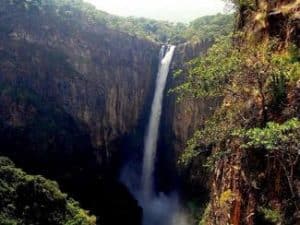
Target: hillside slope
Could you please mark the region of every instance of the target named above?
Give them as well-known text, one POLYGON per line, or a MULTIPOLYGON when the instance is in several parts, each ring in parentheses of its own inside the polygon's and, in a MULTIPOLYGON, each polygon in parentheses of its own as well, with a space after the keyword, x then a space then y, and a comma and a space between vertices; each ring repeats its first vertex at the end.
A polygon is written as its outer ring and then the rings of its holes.
POLYGON ((180 161, 182 167, 193 168, 191 178, 202 176, 204 170, 209 178, 210 196, 199 224, 212 225, 224 225, 228 224, 239 225, 274 225, 279 224, 294 225, 299 224, 299 183, 300 179, 299 144, 300 136, 299 85, 300 79, 299 36, 300 32, 299 1, 234 1, 239 12, 237 32, 232 36, 222 38, 210 49, 206 55, 189 63, 189 74, 187 82, 178 88, 179 94, 197 98, 212 97, 219 97, 223 99, 222 103, 204 125, 188 143, 186 150, 182 155, 180 161))

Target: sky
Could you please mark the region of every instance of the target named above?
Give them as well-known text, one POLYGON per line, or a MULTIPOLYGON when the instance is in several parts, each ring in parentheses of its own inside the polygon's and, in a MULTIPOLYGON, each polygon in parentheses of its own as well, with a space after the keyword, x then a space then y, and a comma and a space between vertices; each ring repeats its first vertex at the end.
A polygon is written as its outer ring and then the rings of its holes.
POLYGON ((175 22, 188 22, 192 20, 201 16, 215 14, 220 12, 224 12, 225 5, 222 0, 84 0, 93 4, 99 9, 107 12, 113 14, 123 16, 129 16, 144 17, 161 20, 167 20, 175 22))

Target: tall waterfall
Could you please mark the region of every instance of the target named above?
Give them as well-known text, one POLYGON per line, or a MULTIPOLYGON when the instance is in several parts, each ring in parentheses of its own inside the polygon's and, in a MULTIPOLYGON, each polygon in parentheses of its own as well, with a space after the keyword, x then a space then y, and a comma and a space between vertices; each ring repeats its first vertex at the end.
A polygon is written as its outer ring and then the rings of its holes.
POLYGON ((176 191, 176 186, 171 193, 155 192, 154 181, 154 169, 156 160, 157 144, 159 132, 160 119, 161 117, 164 92, 171 62, 175 51, 175 46, 167 45, 161 48, 159 57, 160 61, 159 68, 156 80, 156 84, 154 98, 152 103, 151 112, 144 142, 144 153, 142 165, 142 174, 134 169, 141 169, 139 167, 135 168, 135 164, 130 164, 125 167, 121 179, 127 186, 139 201, 143 209, 143 225, 189 225, 187 217, 180 203, 178 195, 176 191))
POLYGON ((146 135, 145 139, 144 152, 143 162, 142 181, 142 193, 143 201, 146 202, 152 197, 154 187, 153 175, 155 162, 156 152, 160 121, 162 109, 163 97, 170 65, 174 54, 175 46, 162 46, 160 53, 160 61, 159 70, 157 76, 155 93, 151 109, 151 113, 146 135))

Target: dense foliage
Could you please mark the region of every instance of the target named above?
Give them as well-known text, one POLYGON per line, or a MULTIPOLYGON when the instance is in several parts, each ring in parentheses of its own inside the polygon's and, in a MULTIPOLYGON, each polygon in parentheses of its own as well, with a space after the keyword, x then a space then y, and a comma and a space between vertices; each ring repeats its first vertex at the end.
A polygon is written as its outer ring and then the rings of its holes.
POLYGON ((134 34, 160 42, 164 42, 168 41, 175 44, 190 41, 199 41, 205 39, 212 38, 210 39, 216 38, 222 35, 225 35, 231 32, 233 28, 233 15, 228 15, 218 14, 213 16, 207 16, 201 17, 193 21, 189 24, 177 23, 172 23, 164 21, 159 21, 142 18, 124 18, 120 19, 118 25, 110 24, 110 26, 115 27, 121 28, 121 30, 129 31, 129 33, 134 34))
MULTIPOLYGON (((211 97, 223 99, 222 104, 217 108, 212 117, 207 120, 203 128, 197 131, 189 142, 179 162, 187 168, 209 151, 210 155, 202 165, 208 167, 215 179, 211 209, 211 213, 206 212, 201 223, 206 224, 213 220, 215 225, 219 221, 228 221, 222 217, 222 212, 231 212, 235 213, 231 207, 239 207, 240 212, 248 207, 255 202, 253 217, 258 224, 292 224, 292 219, 287 219, 300 208, 296 200, 297 192, 297 184, 299 175, 300 139, 299 109, 300 71, 299 48, 293 43, 279 37, 269 37, 259 41, 249 33, 243 32, 237 33, 219 38, 206 55, 195 59, 187 64, 188 75, 185 82, 175 89, 179 95, 180 100, 186 97, 204 98, 211 97), (259 188, 260 192, 255 200, 253 198, 237 205, 240 198, 246 197, 251 189, 255 194, 259 188), (230 200, 224 202, 224 198, 228 193, 232 193, 230 200), (268 183, 275 185, 275 190, 270 189, 268 183), (240 175, 235 174, 234 170, 242 171, 240 175), (225 180, 232 175, 231 180, 225 180), (269 193, 273 193, 272 199, 269 193), (285 47, 282 47, 285 40, 285 47)), ((251 1, 238 1, 237 7, 251 7, 251 1)), ((237 220, 234 224, 241 222, 237 220)))
POLYGON ((184 37, 188 40, 194 41, 198 41, 204 39, 212 38, 215 39, 228 34, 233 31, 234 23, 234 14, 215 14, 217 15, 208 16, 204 16, 197 19, 191 22, 183 32, 184 37))
POLYGON ((41 176, 35 176, 29 175, 17 168, 15 166, 8 158, 0 157, 0 196, 1 200, 0 205, 0 224, 7 225, 19 225, 23 224, 42 225, 96 225, 96 219, 94 216, 90 216, 87 212, 80 208, 77 202, 67 197, 67 195, 61 192, 56 182, 50 181, 41 176))
POLYGON ((186 95, 191 95, 195 97, 218 96, 224 97, 224 104, 206 124, 206 128, 195 133, 194 138, 189 141, 187 150, 183 155, 182 162, 188 162, 190 159, 199 154, 199 149, 214 146, 219 146, 225 142, 238 129, 242 127, 264 126, 266 122, 271 120, 275 111, 282 111, 287 102, 288 87, 296 87, 296 82, 300 77, 299 71, 300 67, 299 61, 291 47, 289 51, 277 53, 272 53, 276 47, 276 40, 268 45, 236 47, 232 45, 233 41, 232 37, 224 37, 218 41, 209 51, 205 57, 197 58, 189 63, 189 75, 186 82, 180 86, 175 90, 183 97, 186 95))
MULTIPOLYGON (((21 9, 31 14, 35 11, 40 11, 44 13, 52 12, 61 18, 62 20, 71 22, 75 24, 84 21, 88 21, 88 25, 104 25, 110 28, 126 32, 132 35, 158 42, 170 42, 176 44, 188 41, 196 41, 207 38, 215 38, 218 36, 227 34, 233 29, 233 15, 224 15, 220 14, 213 16, 207 16, 196 19, 189 24, 179 23, 174 23, 166 21, 159 21, 151 19, 130 17, 121 17, 112 15, 102 11, 98 10, 93 6, 81 0, 33 0, 29 1, 5 0, 0 2, 0 11, 9 9, 14 8, 14 10, 21 9)), ((12 11, 12 16, 16 16, 12 11)))
POLYGON ((191 94, 195 97, 216 96, 222 96, 229 94, 233 95, 242 92, 246 92, 253 95, 255 91, 259 91, 261 95, 269 93, 273 101, 279 101, 283 94, 286 83, 294 84, 299 78, 299 60, 297 57, 298 52, 294 50, 297 47, 291 46, 289 51, 281 53, 275 53, 271 52, 276 48, 276 40, 268 44, 263 44, 259 46, 254 46, 250 45, 238 47, 233 45, 233 41, 240 36, 236 34, 233 36, 225 36, 218 39, 214 45, 209 50, 206 56, 197 58, 188 63, 189 72, 187 81, 177 88, 178 93, 182 95, 187 94, 191 94))

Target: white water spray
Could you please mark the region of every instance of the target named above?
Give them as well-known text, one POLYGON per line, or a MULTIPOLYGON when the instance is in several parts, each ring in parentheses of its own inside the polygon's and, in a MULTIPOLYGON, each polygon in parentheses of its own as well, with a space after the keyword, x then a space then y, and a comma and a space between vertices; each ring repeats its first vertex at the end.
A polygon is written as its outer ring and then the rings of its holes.
POLYGON ((170 65, 174 54, 175 46, 162 46, 160 53, 160 60, 159 70, 157 76, 155 93, 151 109, 151 113, 146 135, 145 139, 144 154, 143 162, 142 181, 142 187, 143 201, 146 202, 151 199, 152 194, 154 188, 153 185, 153 176, 155 160, 159 127, 162 109, 163 97, 170 65))

